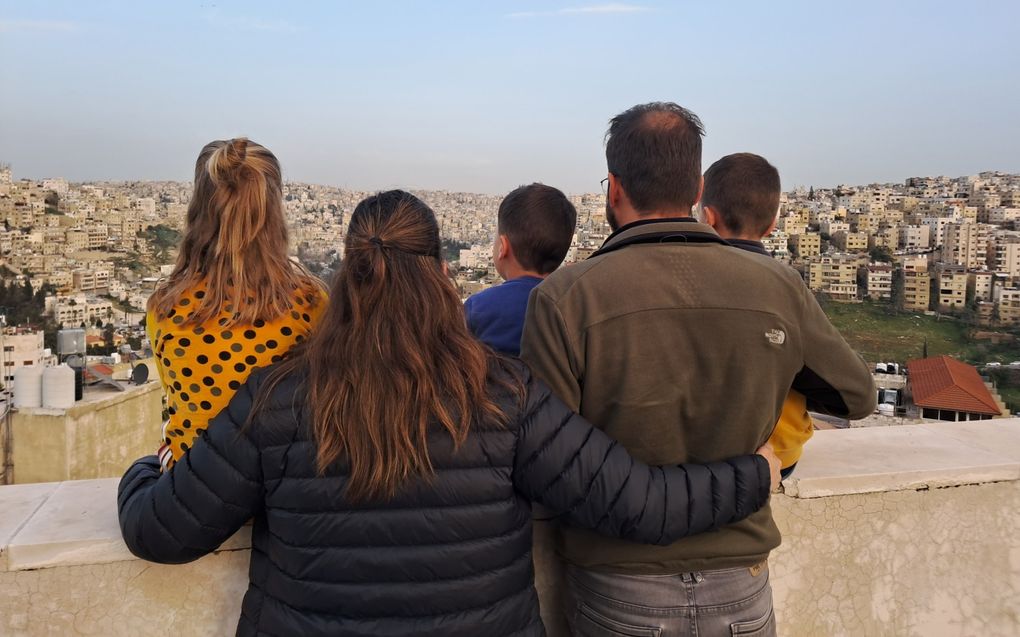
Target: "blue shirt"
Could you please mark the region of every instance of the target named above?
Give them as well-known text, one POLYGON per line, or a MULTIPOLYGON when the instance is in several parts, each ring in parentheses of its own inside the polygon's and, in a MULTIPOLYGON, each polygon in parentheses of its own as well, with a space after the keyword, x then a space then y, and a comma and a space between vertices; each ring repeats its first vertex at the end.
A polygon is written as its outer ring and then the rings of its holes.
POLYGON ((530 276, 523 276, 506 282, 473 295, 466 300, 465 307, 468 327, 476 337, 498 352, 518 356, 528 300, 531 290, 541 282, 541 278, 530 276))

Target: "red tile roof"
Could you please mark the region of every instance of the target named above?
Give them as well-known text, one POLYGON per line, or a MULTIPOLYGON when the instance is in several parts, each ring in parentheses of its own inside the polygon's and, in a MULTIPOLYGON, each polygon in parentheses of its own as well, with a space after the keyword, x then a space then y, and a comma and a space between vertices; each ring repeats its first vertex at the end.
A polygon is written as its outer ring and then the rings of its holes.
POLYGON ((1001 415, 1000 409, 975 368, 947 356, 908 361, 907 367, 915 405, 923 407, 989 415, 1001 415))
MULTIPOLYGON (((94 370, 99 373, 106 375, 107 377, 111 376, 113 372, 113 368, 108 365, 96 363, 89 365, 89 370, 94 370)), ((91 378, 99 379, 90 374, 86 374, 91 378)))

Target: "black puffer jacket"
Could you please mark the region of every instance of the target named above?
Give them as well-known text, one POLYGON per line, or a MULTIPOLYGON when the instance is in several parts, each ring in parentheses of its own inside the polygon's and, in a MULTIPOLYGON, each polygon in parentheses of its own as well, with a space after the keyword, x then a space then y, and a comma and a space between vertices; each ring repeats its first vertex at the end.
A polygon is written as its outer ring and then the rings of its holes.
POLYGON ((506 394, 499 401, 512 419, 506 428, 478 426, 456 454, 448 435, 437 432, 429 441, 436 477, 405 486, 393 501, 354 506, 344 500, 345 468, 340 465, 321 478, 315 473, 315 451, 295 376, 281 382, 252 426, 241 431, 263 375, 254 374, 183 460, 162 476, 154 456, 138 460, 121 479, 118 500, 122 534, 133 554, 153 562, 178 563, 196 559, 214 550, 249 519, 254 518, 250 578, 237 631, 238 635, 433 635, 453 636, 543 635, 532 571, 531 501, 544 504, 567 523, 645 543, 669 543, 682 536, 707 531, 742 518, 761 507, 768 498, 770 477, 766 461, 758 455, 705 465, 653 468, 632 460, 627 451, 569 410, 522 367, 526 393, 523 406, 506 394))

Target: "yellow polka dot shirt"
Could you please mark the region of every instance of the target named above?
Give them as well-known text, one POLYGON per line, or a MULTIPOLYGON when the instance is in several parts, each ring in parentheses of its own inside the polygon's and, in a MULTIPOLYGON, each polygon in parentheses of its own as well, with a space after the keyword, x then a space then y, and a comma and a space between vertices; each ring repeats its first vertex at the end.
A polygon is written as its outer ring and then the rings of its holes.
POLYGON ((166 317, 158 319, 150 312, 147 316, 147 331, 153 350, 162 385, 166 393, 168 420, 165 429, 165 443, 169 445, 172 455, 169 466, 181 458, 208 424, 228 403, 235 392, 245 381, 253 369, 267 366, 279 361, 291 347, 307 338, 326 306, 325 293, 319 290, 307 290, 295 295, 290 311, 272 321, 257 320, 251 325, 238 324, 226 326, 235 309, 229 303, 225 304, 220 314, 206 324, 182 326, 188 315, 205 295, 205 290, 199 287, 190 294, 180 299, 166 317))

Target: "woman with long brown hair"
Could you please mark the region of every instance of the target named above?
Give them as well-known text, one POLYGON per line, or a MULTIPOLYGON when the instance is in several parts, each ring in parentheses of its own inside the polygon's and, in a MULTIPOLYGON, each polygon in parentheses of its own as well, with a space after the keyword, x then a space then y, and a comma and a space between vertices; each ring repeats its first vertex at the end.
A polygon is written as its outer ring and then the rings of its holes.
POLYGON ((187 562, 213 550, 249 518, 254 517, 250 581, 237 631, 240 635, 543 635, 531 561, 531 501, 540 502, 564 522, 635 541, 663 544, 742 519, 765 504, 779 465, 756 454, 703 465, 649 468, 564 406, 520 362, 495 355, 469 334, 457 292, 445 273, 436 218, 423 202, 402 191, 389 191, 361 201, 351 217, 343 265, 333 285, 324 320, 310 339, 279 365, 251 377, 183 462, 161 477, 153 458, 142 458, 124 475, 118 497, 124 540, 135 555, 158 562, 187 562))
POLYGON ((185 231, 174 270, 148 300, 147 328, 167 400, 164 439, 158 455, 167 467, 181 458, 213 416, 222 410, 253 369, 278 362, 291 347, 308 336, 325 306, 323 284, 288 258, 288 235, 283 211, 282 174, 278 160, 267 148, 243 138, 208 143, 196 161, 194 191, 187 211, 185 231))

